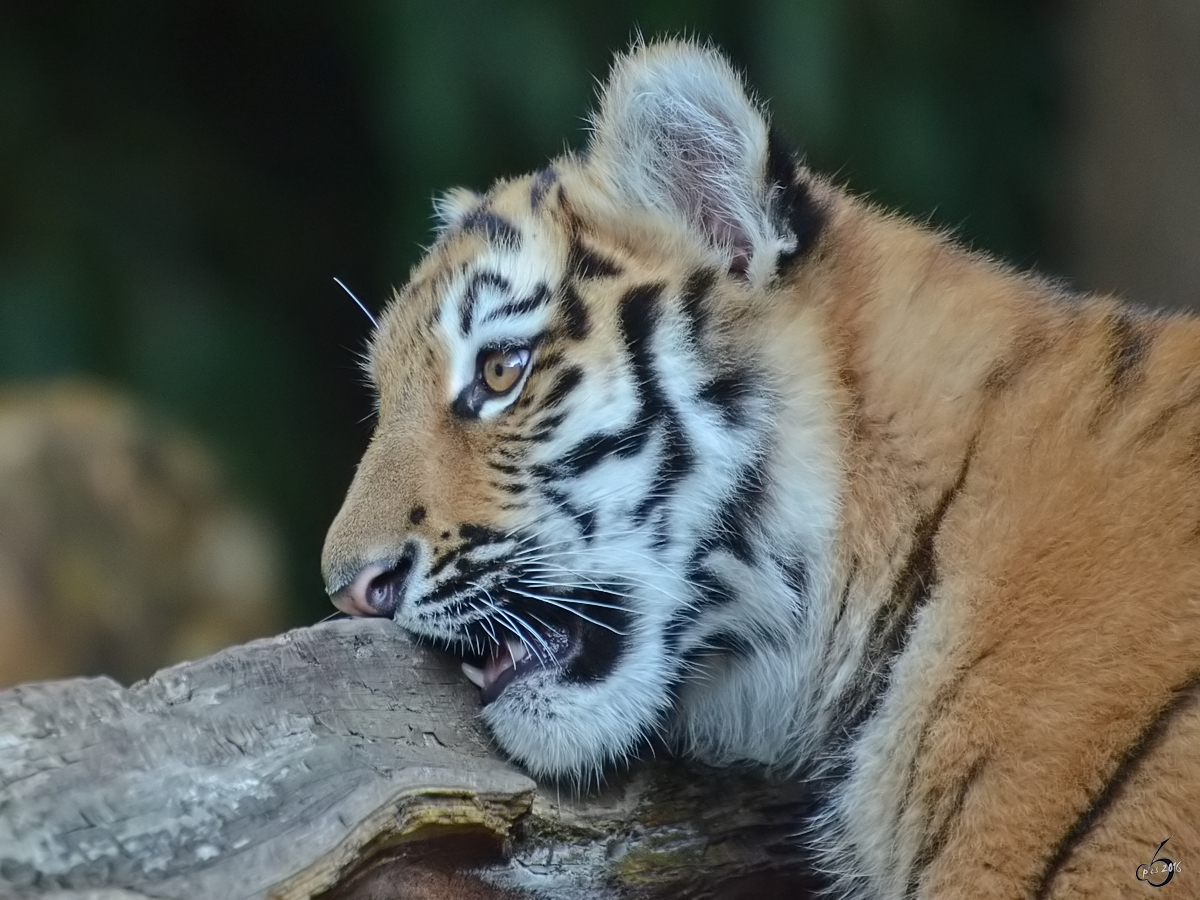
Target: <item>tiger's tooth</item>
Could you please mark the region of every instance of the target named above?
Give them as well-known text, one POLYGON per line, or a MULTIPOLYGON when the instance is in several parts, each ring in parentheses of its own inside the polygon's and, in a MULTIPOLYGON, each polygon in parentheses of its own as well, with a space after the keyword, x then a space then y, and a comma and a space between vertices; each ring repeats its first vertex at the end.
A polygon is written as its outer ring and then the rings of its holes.
POLYGON ((484 674, 482 670, 465 662, 460 665, 463 672, 469 680, 482 690, 485 686, 484 674))
POLYGON ((528 653, 526 646, 520 642, 509 638, 505 640, 514 665, 521 662, 528 653))

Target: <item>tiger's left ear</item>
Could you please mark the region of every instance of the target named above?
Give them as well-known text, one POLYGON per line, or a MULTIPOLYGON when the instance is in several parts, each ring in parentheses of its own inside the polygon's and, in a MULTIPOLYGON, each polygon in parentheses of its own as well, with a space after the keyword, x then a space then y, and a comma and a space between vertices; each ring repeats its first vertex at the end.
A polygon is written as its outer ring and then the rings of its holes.
POLYGON ((671 41, 638 48, 615 62, 593 122, 593 135, 588 154, 589 168, 621 199, 668 215, 699 234, 715 249, 726 254, 730 271, 742 275, 758 287, 767 283, 782 263, 811 247, 822 219, 804 184, 798 181, 796 160, 772 139, 765 114, 748 95, 739 76, 717 50, 685 42, 671 41))

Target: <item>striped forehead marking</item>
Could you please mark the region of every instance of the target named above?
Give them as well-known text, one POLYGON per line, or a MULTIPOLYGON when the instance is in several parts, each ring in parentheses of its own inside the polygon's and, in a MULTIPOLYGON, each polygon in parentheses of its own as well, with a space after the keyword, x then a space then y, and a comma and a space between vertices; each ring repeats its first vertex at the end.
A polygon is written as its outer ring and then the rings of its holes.
MULTIPOLYGON (((453 399, 476 378, 479 353, 489 347, 509 345, 532 345, 548 326, 557 276, 554 257, 537 237, 537 231, 529 231, 516 240, 507 240, 500 244, 489 241, 476 258, 448 287, 440 303, 439 328, 449 356, 449 395, 453 399)), ((491 219, 480 218, 480 228, 492 228, 491 219)))
POLYGON ((468 213, 459 223, 456 230, 464 234, 477 234, 483 237, 493 246, 519 251, 522 243, 520 229, 506 218, 485 206, 480 206, 468 213))

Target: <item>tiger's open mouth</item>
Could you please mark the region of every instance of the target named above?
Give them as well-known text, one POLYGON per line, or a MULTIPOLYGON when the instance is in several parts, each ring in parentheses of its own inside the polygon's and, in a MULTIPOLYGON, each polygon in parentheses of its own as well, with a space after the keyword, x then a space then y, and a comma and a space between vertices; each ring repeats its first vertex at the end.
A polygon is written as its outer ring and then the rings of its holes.
POLYGON ((538 672, 554 672, 560 680, 581 683, 598 680, 609 673, 623 651, 628 615, 617 600, 620 595, 596 590, 585 597, 555 598, 552 605, 523 603, 513 603, 497 609, 497 615, 474 621, 456 650, 465 676, 480 689, 483 706, 492 703, 514 682, 538 672))
POLYGON ((488 654, 479 660, 483 665, 476 665, 464 660, 461 665, 465 676, 481 690, 481 701, 485 706, 497 699, 506 687, 516 679, 528 673, 552 667, 561 668, 571 655, 573 641, 571 635, 555 630, 550 630, 545 634, 539 634, 536 641, 528 639, 520 640, 510 636, 502 639, 498 646, 493 646, 488 654))

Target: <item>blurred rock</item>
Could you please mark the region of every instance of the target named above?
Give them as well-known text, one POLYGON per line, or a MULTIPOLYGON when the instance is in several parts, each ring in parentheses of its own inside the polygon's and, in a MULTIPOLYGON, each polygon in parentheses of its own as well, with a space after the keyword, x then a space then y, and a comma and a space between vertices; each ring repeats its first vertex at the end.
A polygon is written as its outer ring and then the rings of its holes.
POLYGON ((23 681, 105 673, 128 683, 167 665, 279 630, 284 620, 278 540, 270 525, 231 495, 211 454, 190 437, 150 417, 126 397, 86 382, 0 388, 0 687, 23 681))

